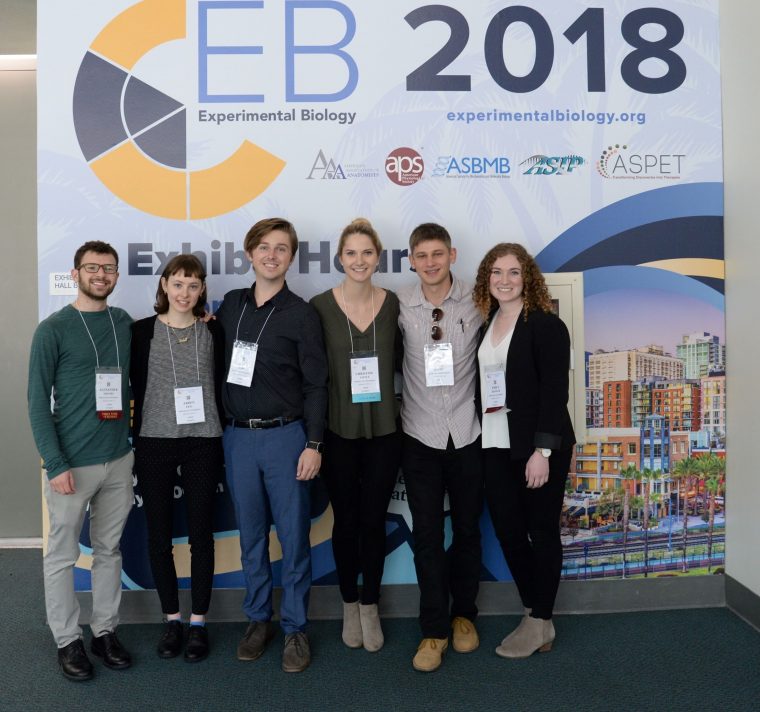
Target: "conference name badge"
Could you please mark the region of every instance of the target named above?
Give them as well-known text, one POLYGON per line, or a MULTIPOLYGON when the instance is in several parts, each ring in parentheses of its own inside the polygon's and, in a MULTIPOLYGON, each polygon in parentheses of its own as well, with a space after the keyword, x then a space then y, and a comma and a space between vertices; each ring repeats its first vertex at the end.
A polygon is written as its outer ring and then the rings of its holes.
POLYGON ((258 344, 244 341, 236 340, 233 345, 233 349, 230 366, 226 382, 242 386, 250 387, 254 371, 257 356, 258 344))
POLYGON ((121 418, 123 413, 122 402, 122 386, 121 367, 104 367, 95 369, 96 412, 100 420, 113 420, 121 418))
POLYGON ((438 343, 434 344, 426 344, 424 348, 425 374, 427 387, 445 386, 454 386, 454 378, 453 348, 451 343, 438 343))
POLYGON ((174 398, 176 421, 178 425, 201 423, 205 422, 205 415, 202 386, 181 388, 177 386, 174 390, 174 398))
POLYGON ((374 351, 354 352, 350 358, 351 376, 352 403, 377 402, 381 400, 378 357, 374 351))
POLYGON ((485 402, 485 413, 491 413, 496 412, 502 409, 506 404, 506 387, 504 365, 485 366, 485 379, 486 383, 485 402))

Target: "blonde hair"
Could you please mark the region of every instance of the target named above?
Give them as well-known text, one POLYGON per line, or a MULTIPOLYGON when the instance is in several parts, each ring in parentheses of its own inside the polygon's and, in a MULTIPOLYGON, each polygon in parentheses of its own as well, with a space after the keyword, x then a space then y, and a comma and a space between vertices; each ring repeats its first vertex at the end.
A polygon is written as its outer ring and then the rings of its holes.
POLYGON ((340 236, 338 244, 338 255, 341 255, 348 237, 354 234, 360 234, 369 237, 379 256, 382 252, 383 248, 382 243, 376 231, 369 220, 365 218, 360 217, 351 221, 343 230, 340 236))

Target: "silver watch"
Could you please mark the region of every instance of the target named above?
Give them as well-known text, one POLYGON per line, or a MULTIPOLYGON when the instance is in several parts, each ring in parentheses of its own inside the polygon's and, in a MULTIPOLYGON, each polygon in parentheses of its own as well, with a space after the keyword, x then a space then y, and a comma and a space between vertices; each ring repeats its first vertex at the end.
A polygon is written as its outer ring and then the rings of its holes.
POLYGON ((540 453, 544 458, 548 458, 550 457, 552 453, 551 449, 545 448, 540 448, 536 447, 536 452, 540 453))

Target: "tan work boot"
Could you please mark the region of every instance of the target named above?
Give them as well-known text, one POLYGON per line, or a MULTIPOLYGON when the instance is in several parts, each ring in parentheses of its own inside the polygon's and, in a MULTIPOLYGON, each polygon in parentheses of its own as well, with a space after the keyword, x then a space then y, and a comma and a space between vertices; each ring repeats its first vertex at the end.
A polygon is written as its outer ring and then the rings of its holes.
POLYGON ((475 651, 479 646, 479 639, 478 634, 473 622, 466 618, 462 617, 455 617, 452 622, 452 644, 455 651, 461 653, 467 653, 475 651))
POLYGON ((360 621, 359 601, 349 603, 343 602, 343 622, 342 639, 346 646, 350 648, 358 648, 362 647, 363 641, 362 629, 360 621))
POLYGON ((366 650, 370 652, 377 652, 384 646, 384 638, 379 617, 377 604, 359 604, 359 612, 361 627, 361 633, 363 640, 363 645, 366 650))
POLYGON ((432 672, 439 668, 442 662, 443 656, 448 646, 448 639, 424 638, 420 644, 416 654, 413 659, 413 666, 415 670, 426 672, 432 672))
POLYGON ((502 657, 515 659, 526 658, 536 652, 550 652, 555 636, 555 631, 552 621, 526 616, 521 621, 516 630, 506 637, 496 649, 496 654, 502 657))

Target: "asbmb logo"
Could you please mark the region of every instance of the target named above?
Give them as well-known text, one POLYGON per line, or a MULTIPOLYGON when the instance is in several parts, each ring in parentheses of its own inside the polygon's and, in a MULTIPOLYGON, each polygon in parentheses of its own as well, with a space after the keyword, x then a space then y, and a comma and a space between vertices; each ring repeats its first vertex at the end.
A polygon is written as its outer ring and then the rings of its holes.
POLYGON ((105 26, 92 43, 79 68, 73 94, 73 117, 77 138, 84 157, 97 177, 112 193, 139 210, 162 217, 177 219, 204 219, 227 213, 244 205, 265 191, 285 167, 283 160, 245 139, 229 157, 217 164, 198 170, 189 170, 187 165, 186 110, 182 103, 137 78, 132 71, 138 61, 156 47, 187 38, 186 0, 142 0, 124 11, 105 26))
POLYGON ((529 166, 522 175, 562 175, 566 173, 571 173, 577 167, 584 165, 585 161, 582 157, 574 154, 559 156, 549 156, 541 154, 534 154, 520 163, 521 166, 529 166))
POLYGON ((321 148, 315 159, 307 176, 307 180, 312 180, 316 178, 323 180, 346 180, 346 175, 340 163, 336 163, 332 157, 328 159, 321 148))
POLYGON ((629 151, 629 146, 625 144, 613 144, 603 150, 596 164, 597 170, 602 177, 609 179, 644 179, 677 180, 681 179, 681 174, 686 154, 656 153, 633 153, 629 151))
POLYGON ((397 185, 404 186, 408 186, 414 184, 422 178, 424 171, 424 162, 420 154, 414 149, 407 147, 399 147, 390 152, 385 161, 385 171, 388 178, 397 185))

